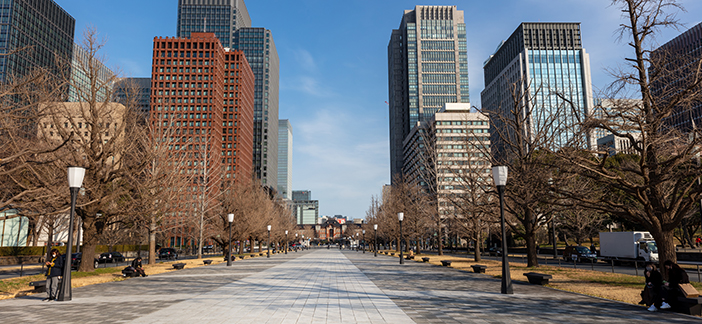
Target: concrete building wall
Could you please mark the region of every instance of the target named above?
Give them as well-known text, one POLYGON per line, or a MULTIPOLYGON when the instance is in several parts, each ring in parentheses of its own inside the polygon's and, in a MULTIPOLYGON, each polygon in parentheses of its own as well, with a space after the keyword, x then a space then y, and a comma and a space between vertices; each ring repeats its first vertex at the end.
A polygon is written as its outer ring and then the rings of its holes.
POLYGON ((279 195, 284 199, 292 199, 292 160, 293 133, 291 124, 288 119, 279 120, 278 133, 278 183, 277 190, 279 195))

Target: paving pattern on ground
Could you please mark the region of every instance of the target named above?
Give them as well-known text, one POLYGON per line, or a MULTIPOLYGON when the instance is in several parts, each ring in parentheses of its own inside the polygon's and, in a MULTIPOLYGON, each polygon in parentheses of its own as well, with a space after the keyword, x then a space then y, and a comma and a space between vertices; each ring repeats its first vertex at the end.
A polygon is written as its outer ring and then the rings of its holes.
POLYGON ((55 323, 370 323, 619 323, 687 323, 699 321, 699 318, 670 313, 649 313, 642 307, 515 282, 513 295, 500 295, 500 280, 483 275, 411 261, 399 266, 398 258, 344 250, 319 249, 303 252, 276 255, 234 262, 232 267, 221 265, 195 268, 74 289, 72 302, 40 302, 44 294, 0 301, 0 323, 50 322, 55 323))

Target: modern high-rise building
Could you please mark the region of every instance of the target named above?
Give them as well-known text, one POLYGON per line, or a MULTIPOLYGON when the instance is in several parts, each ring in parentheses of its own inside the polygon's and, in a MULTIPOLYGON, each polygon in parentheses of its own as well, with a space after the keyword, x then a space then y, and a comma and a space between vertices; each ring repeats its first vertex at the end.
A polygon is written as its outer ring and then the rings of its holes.
MULTIPOLYGON (((236 180, 249 181, 252 177, 254 74, 241 51, 224 48, 213 33, 191 33, 191 38, 155 38, 153 47, 150 121, 153 128, 158 130, 172 152, 171 158, 185 169, 184 174, 192 179, 192 184, 182 196, 182 202, 177 202, 181 207, 172 212, 169 222, 174 222, 197 215, 206 208, 205 204, 218 199, 220 190, 236 180)), ((181 243, 176 245, 192 245, 192 241, 185 244, 181 243)))
POLYGON ((143 115, 148 117, 150 112, 151 78, 122 78, 115 83, 114 96, 115 94, 115 101, 122 103, 125 103, 132 100, 136 107, 143 115), (133 98, 127 98, 130 96, 136 96, 133 98))
MULTIPOLYGON (((651 56, 653 63, 649 72, 651 76, 651 93, 658 101, 659 106, 668 103, 671 98, 682 90, 694 84, 700 78, 696 70, 702 57, 702 23, 700 23, 655 50, 651 56)), ((686 134, 696 128, 702 127, 702 100, 698 99, 681 103, 677 105, 672 115, 665 120, 666 126, 686 134)))
POLYGON ((292 195, 293 199, 291 203, 294 217, 295 217, 298 225, 309 225, 318 223, 319 213, 319 204, 318 200, 311 200, 311 191, 307 190, 303 191, 292 191, 292 195))
POLYGON ((0 2, 0 54, 13 53, 7 56, 0 56, 0 82, 8 82, 10 77, 23 76, 30 72, 33 68, 42 67, 57 75, 70 76, 70 65, 74 43, 75 19, 52 0, 5 0, 0 2), (57 64, 57 57, 66 62, 57 64))
POLYGON ((280 197, 284 199, 292 199, 292 159, 293 131, 290 122, 286 118, 278 121, 278 173, 277 177, 278 183, 277 190, 280 197))
POLYGON ((402 173, 403 163, 403 141, 413 127, 419 122, 428 120, 447 103, 469 103, 469 91, 466 34, 463 11, 453 6, 416 6, 414 10, 405 10, 399 28, 392 31, 388 49, 389 109, 391 173, 392 178, 402 173))
POLYGON ((254 123, 254 158, 253 163, 256 176, 261 180, 262 185, 273 188, 277 187, 278 157, 278 128, 279 106, 279 59, 276 47, 270 30, 263 28, 238 28, 234 35, 233 48, 243 51, 250 64, 255 76, 254 123))
POLYGON ((116 80, 115 73, 109 68, 97 57, 97 53, 92 53, 87 49, 78 44, 74 44, 72 56, 71 73, 71 81, 69 87, 69 92, 68 101, 73 102, 90 101, 93 94, 98 101, 106 101, 107 97, 112 93, 114 84, 116 80), (96 74, 95 84, 92 84, 88 74, 96 74))
POLYGON ((210 32, 214 33, 221 43, 223 47, 228 48, 232 47, 232 41, 234 33, 238 28, 247 27, 251 27, 251 20, 245 4, 243 0, 178 0, 178 8, 177 37, 188 38, 192 32, 210 32))
POLYGON ((279 83, 279 58, 272 35, 270 30, 263 28, 252 28, 251 20, 243 0, 179 0, 178 9, 178 37, 186 37, 192 32, 201 31, 214 32, 221 42, 223 46, 243 51, 255 75, 254 122, 254 149, 253 164, 256 177, 261 180, 262 184, 273 189, 277 188, 278 158, 278 105, 279 83))
MULTIPOLYGON (((502 42, 495 53, 488 58, 484 65, 485 89, 481 92, 482 110, 508 118, 515 104, 515 98, 526 111, 531 111, 526 132, 532 137, 536 131, 547 131, 554 134, 553 148, 565 146, 575 138, 578 121, 590 116, 593 108, 593 101, 589 57, 582 45, 580 23, 522 23, 506 41, 502 42), (563 97, 572 103, 572 108, 563 97)), ((498 136, 499 132, 493 130, 508 131, 505 125, 498 118, 492 121, 491 129, 493 152, 499 156, 505 152, 503 143, 498 136)), ((583 144, 593 148, 596 143, 593 135, 587 135, 581 139, 583 144)))

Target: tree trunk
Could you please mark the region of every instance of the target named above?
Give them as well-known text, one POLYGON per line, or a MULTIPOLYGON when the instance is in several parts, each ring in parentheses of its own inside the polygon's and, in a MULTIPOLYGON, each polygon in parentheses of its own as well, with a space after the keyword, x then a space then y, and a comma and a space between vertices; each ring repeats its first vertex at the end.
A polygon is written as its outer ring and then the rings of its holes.
POLYGON ((481 247, 482 243, 481 231, 479 229, 477 232, 475 244, 474 259, 474 261, 479 262, 481 261, 481 255, 482 251, 481 247))
POLYGON ((526 243, 527 247, 527 267, 537 267, 539 266, 538 262, 536 245, 535 234, 533 228, 527 228, 527 232, 525 236, 526 243))
MULTIPOLYGON (((677 258, 673 236, 673 230, 667 231, 656 229, 649 229, 656 242, 658 249, 659 264, 663 265, 665 261, 669 260, 673 262, 677 262, 677 258)), ((662 271, 665 271, 664 276, 667 276, 667 271, 665 267, 661 267, 662 271)))
POLYGON ((51 250, 53 245, 54 227, 55 222, 51 222, 46 224, 48 228, 48 238, 47 242, 45 260, 51 260, 51 250))
POLYGON ((89 219, 83 221, 84 238, 81 263, 79 267, 78 271, 83 272, 90 272, 94 271, 94 257, 95 253, 98 243, 98 231, 94 225, 95 219, 89 219))
POLYGON ((152 216, 151 223, 149 224, 148 231, 149 243, 148 260, 148 264, 153 266, 156 262, 156 235, 157 225, 155 220, 152 216))
POLYGON ((441 220, 439 216, 438 229, 438 234, 437 239, 438 251, 437 255, 441 256, 442 254, 443 256, 443 248, 442 244, 443 238, 441 222, 441 220))

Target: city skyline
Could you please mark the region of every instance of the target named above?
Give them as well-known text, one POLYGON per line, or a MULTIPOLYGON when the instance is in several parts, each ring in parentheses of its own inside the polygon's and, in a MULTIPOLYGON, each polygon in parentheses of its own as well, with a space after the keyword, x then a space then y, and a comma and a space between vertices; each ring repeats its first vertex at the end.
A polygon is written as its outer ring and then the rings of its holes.
MULTIPOLYGON (((290 119, 296 130, 294 152, 293 189, 308 188, 316 193, 322 215, 345 214, 352 218, 363 218, 372 195, 380 195, 383 185, 389 183, 389 163, 387 102, 387 45, 390 32, 398 27, 403 11, 412 9, 416 5, 454 5, 465 14, 472 105, 480 106, 480 93, 484 88, 482 64, 521 22, 581 22, 584 46, 590 55, 594 91, 604 88, 611 80, 604 68, 622 66, 625 55, 631 54, 628 46, 617 41, 616 30, 621 22, 621 13, 607 0, 586 2, 566 1, 555 4, 551 1, 498 1, 487 3, 427 1, 421 3, 364 1, 360 6, 343 6, 320 1, 303 1, 292 3, 286 1, 246 2, 253 24, 273 30, 281 61, 280 118, 290 119), (344 15, 329 15, 334 9, 343 11, 344 15), (292 16, 306 17, 291 24, 292 16)), ((76 40, 80 41, 82 31, 91 24, 108 39, 102 54, 108 58, 108 67, 121 66, 122 76, 139 77, 151 75, 151 43, 154 36, 175 36, 177 3, 173 1, 153 1, 147 2, 125 1, 117 3, 57 1, 76 21, 76 40)), ((664 29, 657 40, 659 46, 663 44, 699 22, 702 3, 690 0, 682 2, 688 11, 677 16, 687 26, 682 30, 664 29)))

